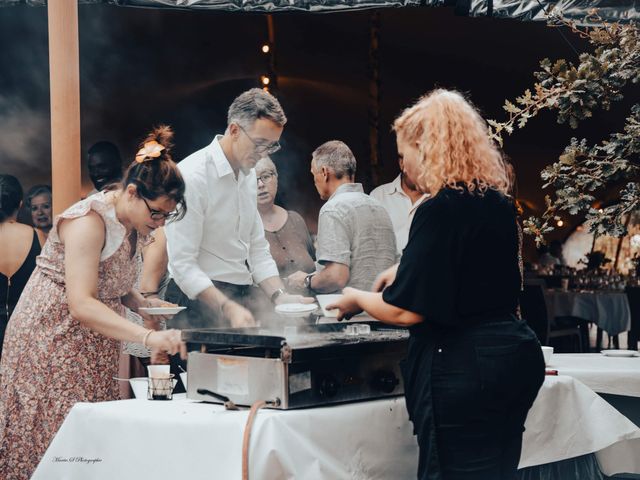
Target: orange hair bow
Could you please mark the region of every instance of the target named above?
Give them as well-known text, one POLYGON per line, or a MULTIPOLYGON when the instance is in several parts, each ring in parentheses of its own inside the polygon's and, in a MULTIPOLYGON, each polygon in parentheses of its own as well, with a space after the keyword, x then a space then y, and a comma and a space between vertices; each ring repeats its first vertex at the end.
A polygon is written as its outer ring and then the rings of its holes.
POLYGON ((154 140, 150 140, 152 141, 145 142, 144 146, 137 153, 135 158, 136 162, 141 163, 152 160, 160 156, 165 147, 160 144, 154 140))

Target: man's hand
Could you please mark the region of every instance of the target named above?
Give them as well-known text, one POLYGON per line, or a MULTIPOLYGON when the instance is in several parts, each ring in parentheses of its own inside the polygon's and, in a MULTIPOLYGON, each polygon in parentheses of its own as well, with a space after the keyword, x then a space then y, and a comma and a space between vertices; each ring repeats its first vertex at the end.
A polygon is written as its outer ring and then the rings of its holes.
MULTIPOLYGON (((287 277, 286 281, 287 285, 298 290, 305 289, 304 281, 308 274, 303 271, 298 271, 287 277)), ((279 302, 282 303, 293 303, 291 302, 279 302)), ((307 302, 302 302, 305 303, 307 302)))
POLYGON ((223 306, 222 311, 226 318, 228 318, 233 328, 243 328, 256 326, 256 322, 252 314, 249 310, 237 303, 231 300, 227 300, 223 306))

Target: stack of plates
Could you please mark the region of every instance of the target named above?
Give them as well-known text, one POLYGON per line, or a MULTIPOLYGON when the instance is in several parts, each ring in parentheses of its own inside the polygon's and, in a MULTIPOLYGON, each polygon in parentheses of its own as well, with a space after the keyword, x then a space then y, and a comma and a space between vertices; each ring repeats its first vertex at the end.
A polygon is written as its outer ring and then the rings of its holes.
POLYGON ((634 357, 638 356, 638 352, 634 350, 627 350, 612 349, 608 350, 602 350, 600 353, 603 355, 611 357, 634 357))
POLYGON ((315 311, 318 307, 315 303, 311 304, 295 303, 290 303, 286 304, 280 304, 275 307, 275 311, 279 314, 286 317, 305 317, 315 311))

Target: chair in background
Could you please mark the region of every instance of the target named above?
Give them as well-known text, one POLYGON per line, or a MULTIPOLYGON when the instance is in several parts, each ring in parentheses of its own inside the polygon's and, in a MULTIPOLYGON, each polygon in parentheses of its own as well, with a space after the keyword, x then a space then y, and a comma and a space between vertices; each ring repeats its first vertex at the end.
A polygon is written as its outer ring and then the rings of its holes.
POLYGON ((542 285, 538 284, 532 284, 526 283, 520 298, 520 307, 522 316, 537 336, 542 345, 548 345, 551 340, 565 337, 572 338, 578 352, 583 352, 583 343, 581 329, 577 326, 554 328, 551 324, 544 296, 544 290, 542 285))
POLYGON ((637 345, 640 338, 640 287, 636 286, 628 286, 624 289, 628 299, 631 317, 631 327, 628 333, 628 349, 633 350, 637 350, 637 345))

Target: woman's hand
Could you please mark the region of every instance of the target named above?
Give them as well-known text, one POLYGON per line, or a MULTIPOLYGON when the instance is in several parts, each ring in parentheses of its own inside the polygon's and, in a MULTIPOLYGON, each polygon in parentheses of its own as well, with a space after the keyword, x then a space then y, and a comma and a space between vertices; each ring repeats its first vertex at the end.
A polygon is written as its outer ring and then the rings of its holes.
POLYGON ((159 352, 165 352, 171 355, 178 353, 184 361, 187 357, 186 343, 181 340, 181 330, 171 329, 170 330, 158 331, 154 331, 147 335, 146 344, 152 351, 159 352))
POLYGON ((380 292, 393 283, 395 280, 399 264, 395 264, 379 274, 374 283, 372 289, 373 292, 380 292))
POLYGON ((168 355, 166 352, 154 350, 151 350, 150 361, 150 365, 166 365, 170 364, 170 360, 168 355))
POLYGON ((338 321, 347 320, 363 311, 359 304, 358 299, 359 290, 349 287, 343 288, 343 296, 337 301, 325 307, 326 310, 338 309, 339 311, 337 319, 338 321))

